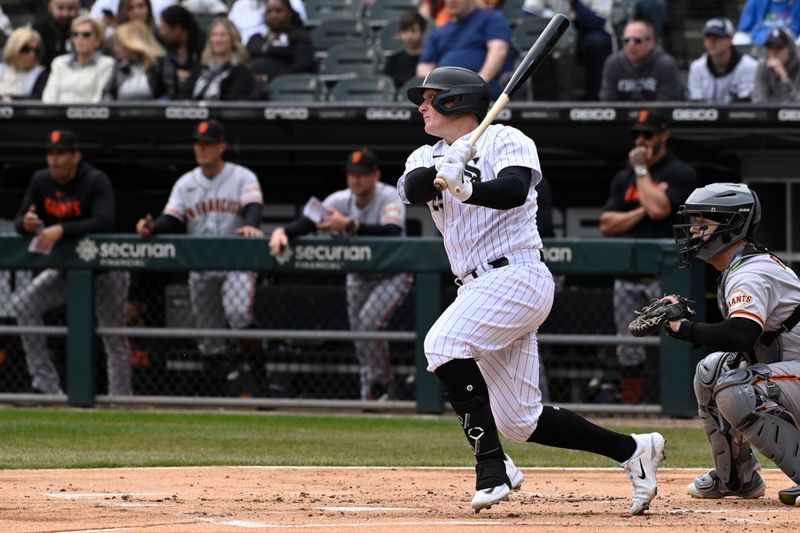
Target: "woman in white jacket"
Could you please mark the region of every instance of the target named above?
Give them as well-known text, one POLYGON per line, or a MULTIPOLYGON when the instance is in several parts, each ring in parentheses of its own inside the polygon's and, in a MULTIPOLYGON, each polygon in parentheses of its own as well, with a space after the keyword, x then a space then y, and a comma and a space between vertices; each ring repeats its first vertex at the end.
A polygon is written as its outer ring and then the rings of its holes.
POLYGON ((51 65, 51 72, 42 97, 43 103, 95 103, 101 101, 104 88, 111 74, 114 64, 114 60, 100 52, 102 44, 102 27, 89 15, 82 15, 73 20, 71 27, 72 31, 71 38, 73 52, 55 58, 51 65))

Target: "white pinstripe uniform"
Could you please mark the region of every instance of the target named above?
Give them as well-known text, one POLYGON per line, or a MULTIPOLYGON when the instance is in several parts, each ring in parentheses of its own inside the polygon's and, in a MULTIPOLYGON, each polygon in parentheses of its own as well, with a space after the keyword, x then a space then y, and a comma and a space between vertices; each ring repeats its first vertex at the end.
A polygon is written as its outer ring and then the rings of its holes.
MULTIPOLYGON (((427 334, 424 345, 429 371, 433 372, 440 366, 454 359, 475 358, 488 387, 492 413, 499 430, 511 440, 525 442, 535 430, 542 408, 539 386, 539 358, 535 332, 548 315, 553 303, 554 287, 552 275, 540 259, 542 244, 536 226, 536 185, 542 178, 535 143, 516 128, 492 124, 478 141, 476 156, 466 165, 465 178, 471 177, 473 182, 494 180, 504 167, 518 166, 532 169, 532 182, 523 206, 507 210, 499 210, 463 203, 449 193, 440 194, 428 203, 435 225, 443 235, 445 247, 452 270, 461 286, 456 299, 443 313, 427 334), (503 257, 508 260, 508 266, 493 268, 488 263, 503 257)), ((420 147, 410 155, 397 188, 405 203, 410 203, 405 195, 404 177, 414 169, 433 166, 449 147, 443 139, 434 144, 420 147)))
MULTIPOLYGON (((257 178, 251 170, 233 163, 226 162, 221 172, 213 178, 207 178, 199 166, 183 175, 174 185, 164 212, 185 223, 188 235, 217 236, 233 235, 236 230, 244 225, 242 214, 243 207, 251 203, 263 204, 262 192, 257 178)), ((252 310, 256 277, 256 272, 232 271, 192 271, 189 277, 191 303, 197 329, 224 328, 228 325, 234 329, 240 329, 248 326, 252 320, 252 310)), ((228 346, 224 338, 203 338, 198 342, 200 352, 207 355, 224 353, 228 346)))

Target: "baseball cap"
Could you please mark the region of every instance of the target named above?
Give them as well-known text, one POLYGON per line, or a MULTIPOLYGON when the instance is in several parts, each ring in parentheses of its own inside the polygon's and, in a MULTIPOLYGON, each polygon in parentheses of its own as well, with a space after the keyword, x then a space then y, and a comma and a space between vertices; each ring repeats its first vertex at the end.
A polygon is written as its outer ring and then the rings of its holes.
POLYGON ((221 143, 226 141, 226 134, 224 126, 219 122, 213 119, 199 122, 194 129, 193 139, 196 141, 205 141, 211 143, 221 143))
POLYGON ((765 48, 784 48, 790 45, 792 40, 788 34, 784 29, 775 27, 771 30, 765 42, 765 48))
POLYGON ((633 131, 645 131, 657 133, 665 131, 670 127, 667 119, 660 111, 654 110, 645 110, 647 109, 639 111, 636 122, 631 129, 633 131))
POLYGON ((705 24, 703 32, 704 36, 712 35, 724 37, 731 37, 734 33, 734 27, 732 22, 730 19, 723 17, 716 17, 708 20, 705 24))
POLYGON ((50 131, 47 141, 46 148, 49 150, 61 150, 74 152, 79 149, 78 139, 75 133, 69 130, 59 129, 50 131))
POLYGON ((372 172, 378 168, 378 160, 376 155, 366 148, 360 148, 350 153, 347 159, 346 166, 346 171, 357 170, 367 172, 372 172))

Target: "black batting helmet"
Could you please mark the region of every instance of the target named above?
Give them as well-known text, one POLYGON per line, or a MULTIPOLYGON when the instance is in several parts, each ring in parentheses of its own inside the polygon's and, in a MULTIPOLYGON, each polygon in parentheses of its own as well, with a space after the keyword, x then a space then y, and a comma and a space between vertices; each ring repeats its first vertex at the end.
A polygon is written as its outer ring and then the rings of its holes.
POLYGON ((678 253, 682 266, 688 266, 699 261, 707 261, 717 253, 731 245, 743 240, 753 241, 761 216, 760 202, 756 193, 744 184, 738 183, 715 183, 696 189, 678 209, 678 215, 684 222, 673 226, 678 253), (707 227, 699 226, 702 231, 698 234, 692 234, 691 229, 696 223, 696 217, 708 219, 717 223, 712 233, 706 235, 707 227))
POLYGON ((425 77, 421 85, 412 87, 407 90, 407 96, 412 103, 419 105, 423 102, 423 93, 427 88, 440 91, 431 101, 433 108, 443 115, 452 115, 462 113, 474 113, 481 121, 488 110, 490 98, 488 87, 485 81, 476 73, 468 69, 448 66, 436 68, 425 77), (444 105, 449 102, 449 106, 444 105))

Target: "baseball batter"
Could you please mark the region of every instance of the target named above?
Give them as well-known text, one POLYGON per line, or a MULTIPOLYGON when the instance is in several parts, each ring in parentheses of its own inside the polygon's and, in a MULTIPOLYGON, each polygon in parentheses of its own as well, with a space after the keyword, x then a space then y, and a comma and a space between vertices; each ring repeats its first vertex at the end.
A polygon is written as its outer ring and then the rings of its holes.
POLYGON ((632 515, 642 514, 656 494, 656 470, 664 455, 664 438, 658 433, 628 436, 606 430, 565 409, 542 406, 539 385, 539 359, 535 332, 547 317, 553 302, 554 282, 542 259, 542 245, 536 226, 536 185, 542 176, 535 143, 516 128, 498 125, 490 126, 474 148, 468 139, 488 110, 489 96, 485 81, 473 71, 456 67, 441 67, 432 71, 419 86, 410 88, 407 94, 422 115, 426 132, 441 139, 433 145, 422 146, 410 155, 397 187, 403 201, 410 204, 427 204, 442 236, 459 294, 431 328, 423 342, 429 370, 440 378, 476 458, 476 491, 471 507, 477 512, 507 498, 511 489, 519 489, 524 474, 503 451, 497 430, 512 440, 594 452, 619 461, 633 484, 632 515), (445 179, 449 188, 440 193, 431 183, 437 176, 445 179))
MULTIPOLYGON (((327 212, 324 218, 318 222, 304 216, 284 227, 276 228, 271 236, 269 246, 272 254, 279 257, 284 251, 290 238, 316 231, 345 235, 398 236, 405 234, 405 205, 399 201, 396 189, 380 181, 381 173, 376 155, 371 151, 364 148, 349 153, 346 164, 348 188, 332 193, 321 202, 327 212)), ((412 277, 406 273, 388 275, 381 273, 371 274, 349 273, 345 276, 349 325, 353 331, 377 331, 385 328, 395 311, 402 303, 411 288, 412 277)), ((360 396, 362 400, 389 399, 392 376, 388 341, 355 340, 354 345, 360 376, 360 396)))
POLYGON ((683 267, 705 261, 721 272, 718 288, 718 306, 725 320, 715 324, 677 320, 668 323, 673 336, 715 350, 698 364, 694 380, 699 415, 713 451, 714 470, 695 479, 688 487, 688 494, 698 498, 720 498, 726 496, 757 498, 765 494, 765 484, 758 471, 761 466, 751 450, 752 445, 773 461, 796 485, 778 492, 780 501, 793 506, 800 495, 800 432, 797 421, 800 416, 800 317, 800 282, 795 272, 753 239, 762 213, 757 194, 744 184, 720 183, 696 189, 679 209, 685 223, 674 226, 677 246, 683 267))
MULTIPOLYGON (((248 168, 222 160, 227 147, 225 127, 214 119, 197 123, 194 132, 194 152, 198 166, 180 177, 174 185, 163 213, 155 221, 150 214, 138 221, 136 231, 142 237, 160 233, 181 233, 184 229, 189 235, 208 236, 242 235, 248 237, 261 237, 264 233, 259 229, 263 202, 259 180, 248 168)), ((256 277, 256 272, 232 271, 194 271, 189 274, 190 301, 197 329, 245 328, 251 323, 256 277)), ((202 338, 199 342, 199 350, 204 355, 219 355, 227 352, 228 344, 224 338, 202 338)))

